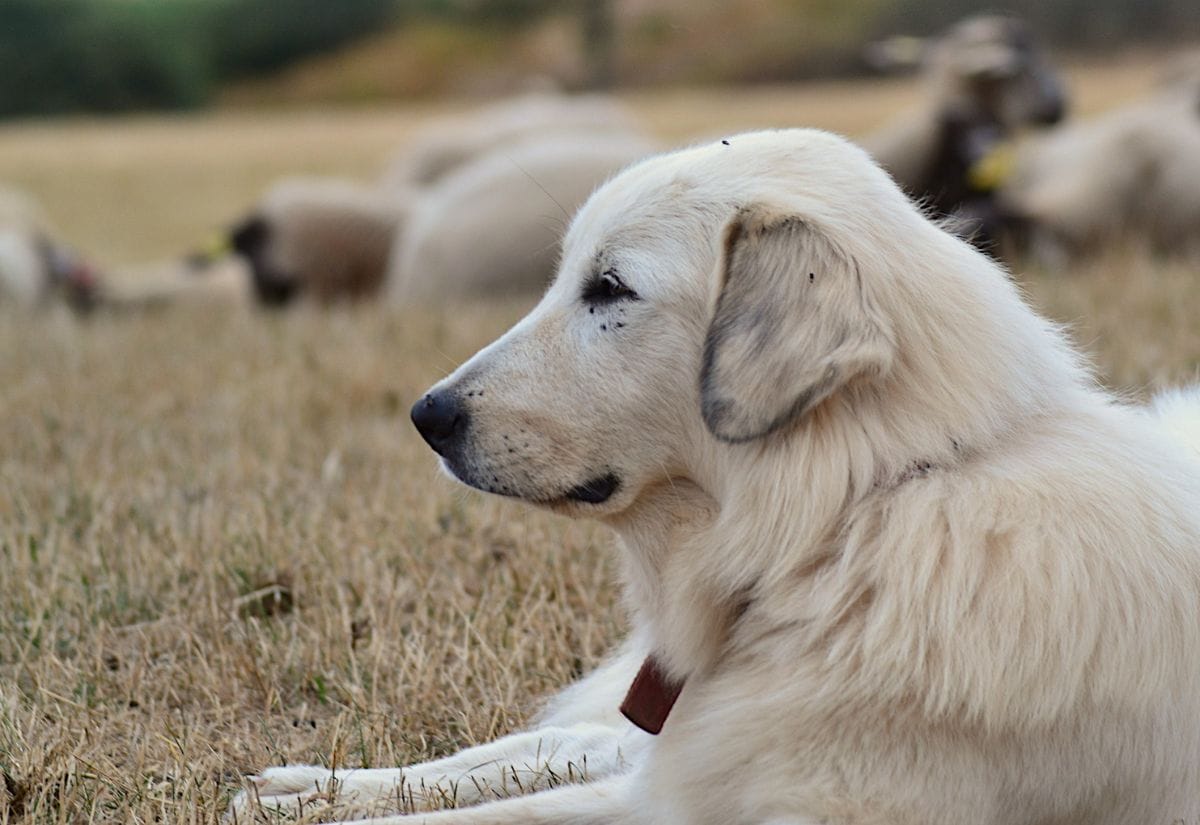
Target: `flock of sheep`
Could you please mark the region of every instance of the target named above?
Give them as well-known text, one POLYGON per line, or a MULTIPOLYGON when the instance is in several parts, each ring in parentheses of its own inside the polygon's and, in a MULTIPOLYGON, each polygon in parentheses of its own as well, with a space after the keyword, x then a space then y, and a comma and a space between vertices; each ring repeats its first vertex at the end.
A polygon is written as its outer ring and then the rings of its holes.
MULTIPOLYGON (((325 303, 382 296, 403 303, 436 302, 459 297, 538 292, 553 275, 561 229, 594 188, 622 167, 663 147, 640 129, 634 117, 611 98, 543 92, 497 103, 464 116, 430 123, 405 146, 374 185, 331 179, 295 178, 279 181, 230 229, 227 254, 236 256, 261 305, 280 306, 301 300, 325 303)), ((1068 104, 1064 84, 1023 23, 1010 17, 979 17, 960 22, 931 44, 901 39, 875 45, 868 56, 879 68, 920 67, 927 85, 923 106, 861 142, 909 193, 976 243, 998 255, 1028 258, 1055 267, 1128 238, 1172 254, 1200 254, 1200 54, 1173 62, 1153 96, 1091 119, 1063 122, 1068 104)), ((60 300, 85 309, 117 298, 81 258, 55 238, 34 204, 18 193, 0 190, 0 304, 33 307, 60 300)), ((213 268, 212 255, 190 265, 213 268)), ((158 290, 156 299, 188 294, 158 290)))

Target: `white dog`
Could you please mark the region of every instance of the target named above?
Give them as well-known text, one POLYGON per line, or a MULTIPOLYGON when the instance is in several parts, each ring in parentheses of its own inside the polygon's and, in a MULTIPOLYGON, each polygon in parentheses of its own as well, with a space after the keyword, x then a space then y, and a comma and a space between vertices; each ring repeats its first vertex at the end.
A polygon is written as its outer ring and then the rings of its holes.
MULTIPOLYGON (((339 774, 340 790, 362 802, 435 783, 456 783, 463 808, 385 822, 609 825, 867 825, 1163 825, 1200 819, 1200 466, 1151 414, 1121 406, 1097 389, 1058 329, 1032 312, 996 264, 925 219, 862 151, 824 132, 786 131, 750 134, 641 162, 601 189, 581 210, 567 236, 559 276, 534 312, 418 401, 413 418, 452 476, 473 487, 610 524, 620 538, 624 593, 637 630, 613 663, 553 700, 542 727, 426 765, 339 774), (522 771, 566 777, 586 763, 589 781, 497 801, 491 792, 522 771), (623 708, 647 733, 616 716, 623 708)), ((254 789, 266 805, 287 804, 330 784, 328 770, 300 766, 268 770, 254 789)), ((1168 406, 1180 432, 1195 434, 1195 398, 1168 406)))

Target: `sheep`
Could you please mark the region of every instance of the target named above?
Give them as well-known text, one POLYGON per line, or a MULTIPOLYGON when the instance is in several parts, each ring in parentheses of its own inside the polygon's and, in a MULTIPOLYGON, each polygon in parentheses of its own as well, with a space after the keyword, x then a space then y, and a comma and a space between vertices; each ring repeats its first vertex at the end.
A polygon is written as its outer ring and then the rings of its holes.
POLYGON ((561 233, 577 209, 597 186, 628 164, 656 150, 654 143, 634 134, 558 135, 524 142, 483 156, 447 176, 420 201, 396 245, 388 277, 391 299, 406 304, 436 302, 452 298, 487 295, 526 295, 540 291, 550 281, 557 263, 561 233))
POLYGON ((0 227, 0 304, 15 304, 23 308, 30 308, 41 302, 43 295, 42 259, 35 245, 30 243, 28 235, 8 227, 0 227))
POLYGON ((1169 92, 1183 96, 1185 101, 1189 101, 1200 114, 1200 48, 1179 54, 1168 63, 1162 74, 1161 87, 1169 92))
POLYGON ((1045 266, 1059 266, 1119 239, 1140 241, 1161 252, 1200 253, 1200 55, 1176 63, 1157 91, 1148 97, 1024 143, 1017 155, 1014 172, 1000 192, 999 201, 1017 252, 1027 254, 1045 266))
POLYGON ((118 267, 108 271, 99 298, 100 305, 107 311, 143 311, 181 303, 195 304, 214 303, 235 307, 249 306, 251 302, 252 279, 248 265, 238 256, 205 253, 178 258, 118 267))
POLYGON ((1066 98, 1062 83, 1022 21, 1007 16, 979 16, 959 22, 933 44, 914 46, 912 40, 891 41, 868 52, 868 59, 878 67, 897 64, 904 57, 919 57, 927 85, 927 99, 923 106, 860 141, 909 194, 940 215, 962 214, 968 218, 988 211, 994 181, 982 181, 973 172, 984 158, 1023 126, 1056 124, 1066 112, 1066 98))
POLYGON ((15 304, 23 308, 30 308, 42 302, 50 286, 39 236, 43 219, 36 204, 22 193, 8 189, 0 189, 0 303, 15 304))
POLYGON ((599 95, 573 96, 543 91, 523 95, 480 108, 459 116, 435 120, 419 130, 395 156, 383 177, 383 186, 390 188, 427 187, 465 163, 480 156, 538 136, 561 133, 599 134, 604 133, 629 133, 635 131, 634 120, 624 107, 612 99, 599 95))
POLYGON ((378 293, 384 282, 389 254, 396 236, 411 208, 411 195, 403 190, 374 188, 342 180, 323 178, 288 178, 277 183, 267 191, 256 207, 230 230, 229 241, 233 251, 247 261, 255 294, 261 306, 280 307, 305 294, 325 305, 343 299, 366 299, 378 293))
MULTIPOLYGON (((650 147, 632 134, 628 118, 617 105, 598 97, 573 98, 539 93, 487 107, 467 116, 433 123, 423 131, 376 188, 334 179, 292 178, 276 183, 229 232, 230 246, 248 265, 256 298, 263 306, 282 306, 305 294, 325 304, 341 299, 369 298, 378 293, 403 252, 408 236, 417 240, 419 265, 445 260, 458 276, 472 282, 483 277, 464 274, 490 265, 486 260, 471 257, 471 247, 447 251, 438 244, 458 242, 455 228, 436 226, 436 220, 474 221, 475 232, 504 239, 487 241, 504 255, 506 271, 521 279, 518 263, 543 259, 543 249, 554 249, 556 237, 543 217, 554 204, 536 184, 541 183, 558 199, 573 208, 605 177, 650 147), (522 148, 537 133, 553 136, 548 156, 522 148), (440 215, 409 235, 402 228, 418 213, 440 215)), ((541 285, 547 277, 539 268, 531 279, 541 285)))
POLYGON ((98 281, 95 271, 69 247, 53 238, 44 215, 36 203, 26 195, 11 189, 0 188, 0 306, 12 305, 24 310, 34 309, 60 299, 78 311, 90 310, 96 300, 98 281))

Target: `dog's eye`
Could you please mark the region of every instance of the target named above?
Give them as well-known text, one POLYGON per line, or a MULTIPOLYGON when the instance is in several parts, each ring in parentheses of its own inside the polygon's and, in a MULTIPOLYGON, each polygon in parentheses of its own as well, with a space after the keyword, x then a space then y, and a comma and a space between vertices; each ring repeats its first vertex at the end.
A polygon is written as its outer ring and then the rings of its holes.
POLYGON ((638 300, 638 294, 623 282, 614 270, 609 269, 602 273, 588 282, 583 291, 583 300, 590 304, 602 304, 615 302, 621 300, 638 300))

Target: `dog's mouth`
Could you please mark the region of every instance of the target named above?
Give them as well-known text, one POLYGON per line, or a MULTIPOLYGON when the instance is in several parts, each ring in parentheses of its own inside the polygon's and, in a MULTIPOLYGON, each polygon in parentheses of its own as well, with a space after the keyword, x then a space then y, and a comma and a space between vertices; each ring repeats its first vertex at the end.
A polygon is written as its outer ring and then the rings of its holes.
POLYGON ((562 493, 551 495, 526 489, 523 485, 507 482, 498 475, 478 474, 460 466, 443 457, 441 461, 442 469, 455 480, 465 485, 489 494, 521 500, 532 504, 552 507, 565 504, 601 505, 608 501, 622 486, 618 476, 610 471, 597 476, 562 493))
POLYGON ((610 472, 604 475, 594 478, 569 490, 563 497, 567 500, 590 504, 600 504, 605 502, 620 488, 620 480, 610 472))

